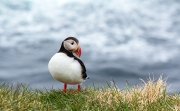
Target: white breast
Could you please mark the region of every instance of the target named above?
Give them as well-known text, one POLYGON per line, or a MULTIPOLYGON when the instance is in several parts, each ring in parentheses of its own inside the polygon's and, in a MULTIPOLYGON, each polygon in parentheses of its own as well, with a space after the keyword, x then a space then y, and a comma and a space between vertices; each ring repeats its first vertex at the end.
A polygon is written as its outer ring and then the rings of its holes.
POLYGON ((78 84, 82 82, 83 82, 82 76, 81 73, 81 67, 78 61, 73 58, 67 56, 66 54, 62 53, 56 53, 50 60, 48 66, 49 71, 54 79, 55 79, 61 82, 69 84, 78 84))

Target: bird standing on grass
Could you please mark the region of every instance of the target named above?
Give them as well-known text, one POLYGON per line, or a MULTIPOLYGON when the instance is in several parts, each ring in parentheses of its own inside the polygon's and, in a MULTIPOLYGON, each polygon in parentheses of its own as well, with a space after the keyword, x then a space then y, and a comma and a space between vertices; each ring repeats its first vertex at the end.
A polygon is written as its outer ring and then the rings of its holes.
POLYGON ((50 73, 54 79, 64 83, 64 92, 66 92, 67 88, 67 84, 76 85, 77 83, 78 87, 78 91, 82 90, 80 84, 87 79, 86 68, 84 64, 80 59, 81 53, 81 47, 80 47, 78 39, 77 39, 74 37, 68 37, 63 41, 59 50, 56 54, 54 54, 52 58, 51 58, 49 62, 48 67, 50 73))

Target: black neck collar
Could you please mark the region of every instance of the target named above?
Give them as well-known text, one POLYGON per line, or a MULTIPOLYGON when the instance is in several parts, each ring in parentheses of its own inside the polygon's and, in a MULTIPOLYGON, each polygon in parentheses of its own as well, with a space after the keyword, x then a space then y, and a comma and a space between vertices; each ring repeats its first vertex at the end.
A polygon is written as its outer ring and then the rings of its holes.
POLYGON ((58 52, 58 53, 62 52, 66 54, 67 54, 67 56, 71 57, 75 57, 72 52, 69 51, 65 49, 63 43, 62 43, 61 47, 58 52))

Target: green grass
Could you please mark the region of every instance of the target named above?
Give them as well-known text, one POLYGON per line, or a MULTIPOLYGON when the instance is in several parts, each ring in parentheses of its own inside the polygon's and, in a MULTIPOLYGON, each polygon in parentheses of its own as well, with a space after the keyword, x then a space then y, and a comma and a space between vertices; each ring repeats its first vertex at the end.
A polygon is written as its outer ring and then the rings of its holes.
POLYGON ((76 92, 71 90, 66 93, 58 90, 44 91, 35 91, 29 90, 27 86, 20 85, 15 88, 11 86, 3 85, 0 86, 0 111, 56 111, 180 111, 180 95, 168 95, 166 91, 166 83, 161 79, 155 82, 149 81, 140 87, 128 88, 125 90, 121 90, 114 88, 94 89, 87 89, 80 92, 76 92))

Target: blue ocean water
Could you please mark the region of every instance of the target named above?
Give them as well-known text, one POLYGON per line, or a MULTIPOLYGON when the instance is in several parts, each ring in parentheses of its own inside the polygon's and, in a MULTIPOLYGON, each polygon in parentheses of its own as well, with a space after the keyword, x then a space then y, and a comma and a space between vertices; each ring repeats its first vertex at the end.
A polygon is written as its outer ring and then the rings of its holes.
POLYGON ((33 88, 43 89, 58 88, 62 88, 62 84, 53 80, 48 71, 47 66, 49 60, 53 54, 57 52, 61 44, 62 40, 69 36, 76 36, 80 41, 83 52, 82 59, 86 65, 90 79, 83 84, 86 86, 91 86, 94 84, 101 86, 112 80, 115 81, 119 88, 124 88, 127 84, 133 86, 137 84, 142 84, 141 79, 147 80, 150 77, 156 80, 162 75, 168 84, 168 92, 180 92, 180 57, 179 59, 180 52, 180 0, 148 0, 144 1, 140 0, 72 0, 43 0, 1 0, 0 3, 0 82, 16 83, 18 82, 28 84, 33 88))

